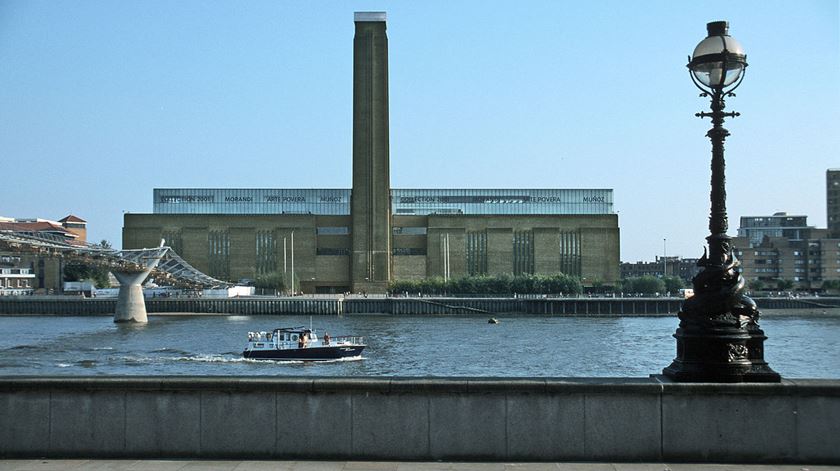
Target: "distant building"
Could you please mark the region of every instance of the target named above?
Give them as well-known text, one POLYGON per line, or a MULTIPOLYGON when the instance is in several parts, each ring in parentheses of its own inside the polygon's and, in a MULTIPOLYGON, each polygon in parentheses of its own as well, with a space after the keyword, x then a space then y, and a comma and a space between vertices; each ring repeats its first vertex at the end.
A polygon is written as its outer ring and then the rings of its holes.
POLYGON ((22 260, 20 256, 6 255, 0 255, 0 296, 17 296, 33 294, 36 281, 36 277, 31 268, 22 266, 22 260))
POLYGON ((807 216, 788 216, 784 213, 777 213, 772 216, 741 218, 742 225, 746 223, 746 227, 739 228, 739 237, 732 240, 736 256, 741 260, 743 276, 748 280, 761 280, 771 287, 780 279, 793 281, 797 289, 821 289, 823 281, 840 279, 840 238, 833 237, 828 229, 820 229, 807 225, 807 216), (756 240, 756 232, 761 233, 763 238, 756 240))
POLYGON ((622 262, 620 268, 621 278, 635 278, 645 276, 652 276, 660 278, 664 276, 673 277, 678 277, 688 282, 701 270, 697 265, 698 258, 682 258, 678 256, 666 256, 668 257, 657 256, 654 262, 622 262))
POLYGON ((86 221, 74 215, 68 215, 68 216, 58 221, 64 229, 73 234, 76 235, 76 241, 84 243, 87 242, 86 221))
POLYGON ((807 225, 807 216, 789 215, 784 212, 778 212, 770 216, 745 216, 740 218, 740 226, 738 230, 738 237, 748 239, 751 244, 760 244, 765 237, 778 238, 784 238, 792 240, 801 240, 809 237, 810 232, 815 227, 807 225))
MULTIPOLYGON (((19 275, 27 274, 24 278, 31 279, 31 290, 36 293, 61 293, 63 284, 64 258, 57 256, 13 252, 0 246, 0 259, 16 260, 13 265, 11 261, 2 269, 26 271, 17 273, 19 275)), ((48 237, 64 242, 82 244, 86 242, 86 221, 73 215, 70 215, 58 221, 39 218, 20 218, 0 217, 0 231, 29 232, 48 237)))
POLYGON ((827 186, 826 191, 827 223, 827 227, 833 238, 840 238, 840 169, 828 169, 826 173, 826 182, 827 186))
MULTIPOLYGON (((123 249, 157 246, 162 238, 194 267, 216 278, 230 280, 251 279, 274 272, 284 273, 286 284, 306 293, 384 292, 392 280, 506 274, 565 274, 577 276, 589 283, 612 285, 618 282, 619 246, 618 216, 613 210, 612 189, 391 189, 390 179, 388 83, 388 48, 385 12, 358 12, 355 17, 353 92, 352 189, 154 189, 153 214, 125 214, 123 230, 123 249)), ((430 176, 447 169, 429 169, 430 176)), ((511 163, 525 157, 511 155, 511 163)))

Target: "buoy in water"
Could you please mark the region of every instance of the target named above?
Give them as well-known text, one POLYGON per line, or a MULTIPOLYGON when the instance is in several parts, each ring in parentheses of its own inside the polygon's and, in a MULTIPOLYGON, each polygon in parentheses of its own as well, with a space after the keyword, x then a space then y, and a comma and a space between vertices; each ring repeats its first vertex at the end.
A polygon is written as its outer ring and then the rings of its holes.
POLYGON ((498 319, 494 318, 490 318, 488 321, 489 324, 497 324, 499 323, 498 319))

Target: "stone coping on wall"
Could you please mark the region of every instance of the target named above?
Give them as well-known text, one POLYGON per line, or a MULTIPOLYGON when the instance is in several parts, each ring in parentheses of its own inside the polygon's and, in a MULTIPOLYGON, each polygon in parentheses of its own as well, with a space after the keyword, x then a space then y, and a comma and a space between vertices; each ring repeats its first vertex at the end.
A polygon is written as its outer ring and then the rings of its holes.
POLYGON ((225 376, 0 376, 0 393, 29 390, 48 391, 81 391, 104 390, 140 391, 207 390, 224 392, 228 391, 322 393, 342 391, 372 392, 389 394, 416 393, 496 394, 505 393, 604 394, 627 393, 657 395, 714 395, 823 396, 840 397, 840 379, 784 379, 779 383, 676 383, 658 374, 647 378, 611 378, 607 377, 573 378, 451 377, 316 377, 296 378, 278 377, 264 378, 225 376))

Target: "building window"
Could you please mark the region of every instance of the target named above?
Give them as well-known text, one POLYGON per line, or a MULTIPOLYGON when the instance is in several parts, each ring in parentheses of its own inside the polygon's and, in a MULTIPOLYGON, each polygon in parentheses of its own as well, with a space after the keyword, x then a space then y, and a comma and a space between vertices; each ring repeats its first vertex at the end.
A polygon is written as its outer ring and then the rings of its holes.
POLYGON ((316 255, 323 256, 347 256, 351 253, 349 248, 316 248, 316 255))
POLYGON ((581 276, 581 251, 580 236, 579 232, 560 232, 560 271, 565 274, 575 276, 581 276))
POLYGON ((350 228, 345 226, 337 226, 333 227, 327 226, 322 227, 316 227, 316 235, 346 235, 350 234, 350 228))
POLYGON ((209 271, 210 276, 220 279, 229 279, 229 269, 230 239, 227 231, 211 231, 208 233, 209 261, 209 271))
POLYGON ((257 275, 264 275, 276 271, 277 267, 277 239, 273 231, 264 231, 256 231, 256 271, 257 275))
POLYGON ((513 234, 513 275, 534 274, 534 254, 533 231, 515 231, 513 234))
POLYGON ((394 235, 427 235, 427 227, 400 227, 394 226, 392 229, 394 235))
POLYGON ((482 231, 466 232, 466 251, 467 273, 472 276, 479 275, 483 275, 487 273, 487 237, 486 232, 482 231))
POLYGON ((398 256, 423 256, 427 255, 427 250, 424 248, 393 248, 393 255, 398 256))
POLYGON ((170 247, 175 253, 182 256, 183 255, 182 248, 182 244, 181 231, 177 229, 162 230, 161 237, 164 241, 165 245, 170 247))

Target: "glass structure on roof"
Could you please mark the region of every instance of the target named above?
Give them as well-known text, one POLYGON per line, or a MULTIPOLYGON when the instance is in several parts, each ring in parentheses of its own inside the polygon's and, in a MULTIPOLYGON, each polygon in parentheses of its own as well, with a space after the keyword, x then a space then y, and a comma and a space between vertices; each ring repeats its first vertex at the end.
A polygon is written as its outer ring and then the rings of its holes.
POLYGON ((350 215, 350 189, 153 189, 153 213, 158 214, 304 214, 327 215, 350 215))
POLYGON ((391 189, 392 215, 403 215, 456 214, 473 215, 562 215, 585 214, 611 214, 613 210, 613 191, 609 189, 391 189))
MULTIPOLYGON (((613 214, 613 190, 609 189, 391 189, 391 210, 394 215, 567 215, 613 214)), ((350 215, 351 189, 154 189, 153 213, 158 214, 285 214, 350 215)))

